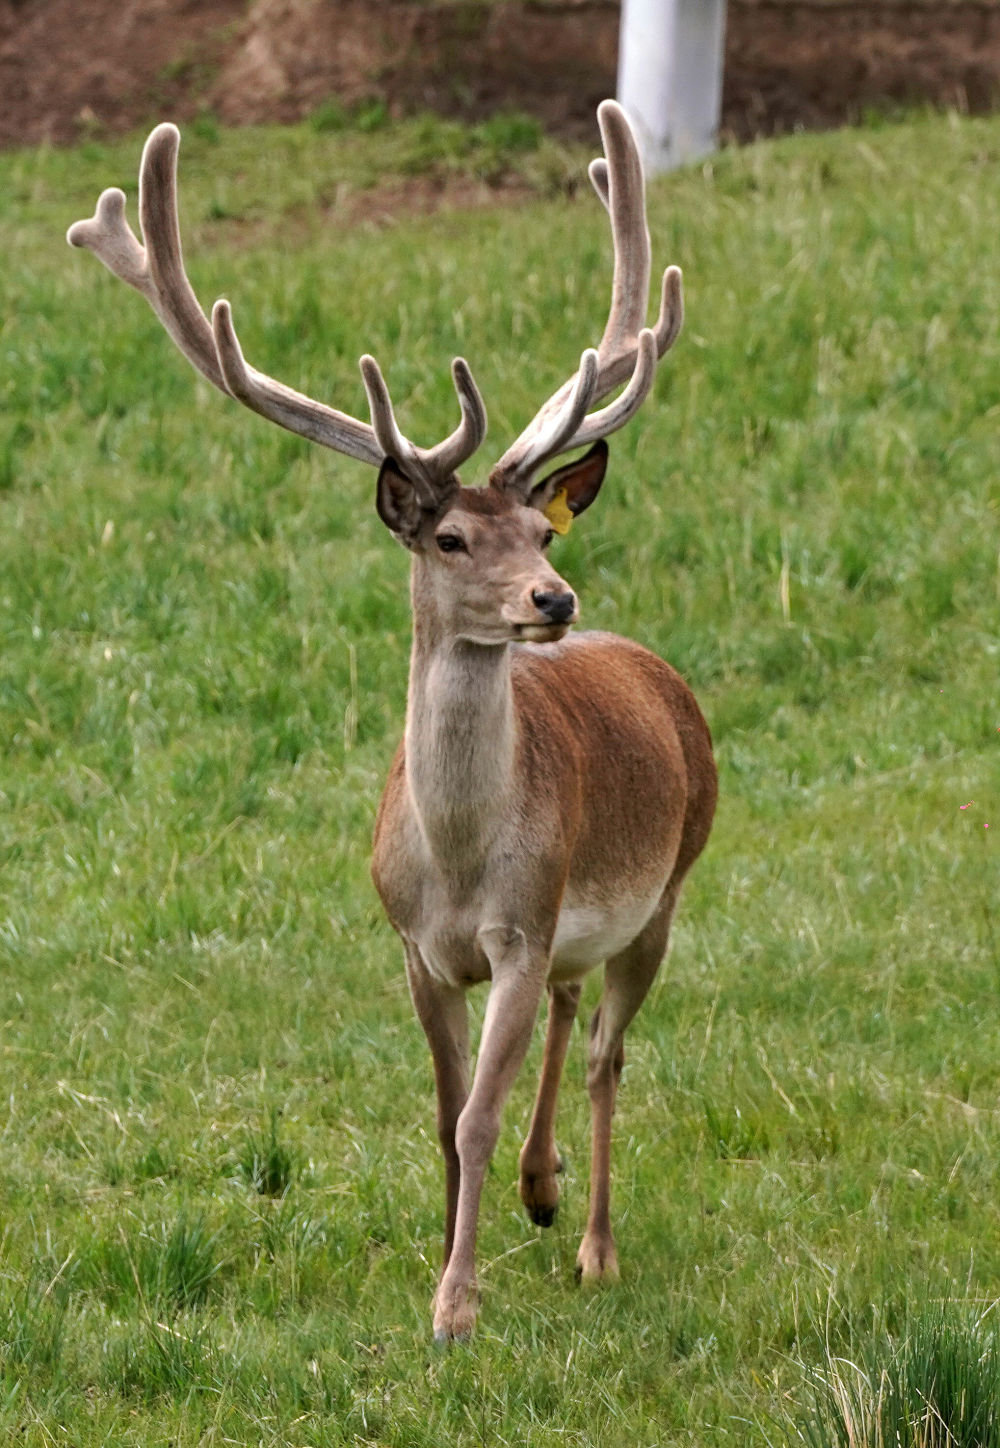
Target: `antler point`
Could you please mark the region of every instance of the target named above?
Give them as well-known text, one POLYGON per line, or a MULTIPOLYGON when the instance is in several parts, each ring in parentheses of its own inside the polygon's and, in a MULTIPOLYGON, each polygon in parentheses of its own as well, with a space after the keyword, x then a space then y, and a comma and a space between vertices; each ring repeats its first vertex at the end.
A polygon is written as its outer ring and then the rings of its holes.
POLYGON ((140 180, 148 176, 151 168, 163 157, 169 162, 176 164, 180 143, 180 131, 173 123, 165 122, 156 126, 150 133, 144 145, 140 165, 140 180))
POLYGON ((173 122, 161 122, 154 127, 147 138, 146 147, 172 144, 179 146, 181 138, 180 129, 173 122))
POLYGON ((622 138, 627 143, 635 140, 632 124, 625 109, 616 100, 606 99, 599 104, 597 112, 599 125, 607 153, 609 137, 622 138))
POLYGON ((606 158, 602 157, 590 161, 588 168, 588 174, 592 184, 602 204, 607 208, 609 204, 610 195, 608 166, 606 158))

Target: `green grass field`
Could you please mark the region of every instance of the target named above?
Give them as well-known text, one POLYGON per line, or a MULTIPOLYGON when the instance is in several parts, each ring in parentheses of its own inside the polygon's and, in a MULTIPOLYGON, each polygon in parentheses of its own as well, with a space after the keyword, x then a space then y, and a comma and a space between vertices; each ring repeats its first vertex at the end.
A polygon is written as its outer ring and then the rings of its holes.
MULTIPOLYGON (((559 1136, 568 1164, 560 1220, 544 1235, 526 1221, 516 1195, 516 1156, 530 1109, 541 1041, 513 1093, 483 1205, 481 1327, 472 1344, 436 1354, 428 1326, 443 1209, 429 1060, 366 866, 374 810, 403 716, 408 656, 407 561, 376 519, 372 473, 284 434, 221 399, 180 360, 144 303, 62 239, 109 183, 135 196, 139 141, 0 157, 0 638, 0 991, 0 1439, 31 1445, 516 1445, 815 1444, 816 1371, 899 1338, 916 1308, 980 1315, 1000 1293, 1000 924, 996 910, 1000 809, 1000 504, 1000 122, 917 117, 911 124, 758 145, 651 187, 654 259, 685 267, 689 322, 640 419, 616 438, 603 495, 554 556, 581 596, 585 623, 632 635, 671 659, 693 684, 715 733, 723 791, 713 839, 685 892, 670 958, 632 1032, 615 1136, 614 1213, 623 1273, 618 1286, 581 1293, 572 1272, 585 1212, 588 1119, 581 1025, 567 1067, 559 1136)), ((249 359, 318 397, 362 414, 357 357, 367 348, 383 362, 404 427, 419 443, 437 440, 455 421, 448 360, 468 356, 491 411, 484 470, 602 328, 610 277, 605 215, 592 195, 563 188, 584 163, 517 129, 476 134, 418 122, 372 132, 195 130, 181 146, 182 207, 189 272, 204 302, 228 294, 249 359), (343 219, 360 187, 438 169, 459 176, 517 172, 536 199, 376 228, 343 219)))

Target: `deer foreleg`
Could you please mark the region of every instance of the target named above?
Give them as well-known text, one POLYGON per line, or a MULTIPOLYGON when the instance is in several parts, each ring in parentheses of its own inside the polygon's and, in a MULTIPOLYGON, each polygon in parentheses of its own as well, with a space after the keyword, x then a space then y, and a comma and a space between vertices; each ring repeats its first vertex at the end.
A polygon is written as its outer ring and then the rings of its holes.
POLYGON ((544 1228, 551 1225, 558 1209, 559 1189, 556 1175, 564 1168, 555 1142, 555 1123, 556 1105, 562 1071, 581 992, 580 983, 550 984, 547 1029, 542 1070, 531 1124, 520 1155, 520 1196, 531 1220, 544 1228))
POLYGON ((469 1094, 469 1054, 466 999, 461 989, 444 985, 432 977, 415 947, 407 944, 405 949, 407 975, 413 1004, 426 1036, 432 1055, 437 1092, 437 1127, 444 1160, 446 1191, 445 1235, 442 1272, 447 1266, 453 1246, 458 1197, 460 1170, 455 1138, 457 1124, 469 1094))
POLYGON ((527 1050, 547 971, 547 959, 537 948, 531 949, 522 930, 499 926, 480 929, 478 939, 490 962, 492 978, 472 1090, 458 1121, 455 1141, 461 1169, 453 1249, 435 1297, 434 1334, 437 1341, 469 1336, 475 1323, 477 1307, 475 1260, 476 1231, 484 1176, 499 1134, 502 1107, 527 1050))

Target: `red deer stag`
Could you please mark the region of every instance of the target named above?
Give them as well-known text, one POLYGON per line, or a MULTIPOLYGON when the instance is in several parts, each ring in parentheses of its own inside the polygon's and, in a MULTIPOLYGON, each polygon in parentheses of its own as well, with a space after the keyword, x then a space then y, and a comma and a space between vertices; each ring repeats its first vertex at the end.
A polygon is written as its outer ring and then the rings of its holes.
POLYGON ((618 1273, 609 1202, 611 1123, 624 1056, 622 1036, 657 974, 683 879, 707 840, 718 788, 709 732, 690 690, 668 664, 633 642, 604 633, 568 633, 578 616, 576 597, 548 560, 547 545, 595 500, 605 473, 608 435, 632 418, 651 388, 657 361, 675 340, 682 322, 681 272, 667 268, 658 321, 647 329, 650 254, 641 163, 628 121, 618 104, 606 100, 598 110, 606 158, 592 162, 590 176, 610 215, 614 249, 612 300, 603 338, 495 465, 485 487, 465 488, 455 473, 485 438, 486 410, 464 359, 451 369, 463 416, 454 433, 431 449, 418 448, 400 433, 382 372, 369 355, 360 364, 370 408, 371 426, 290 389, 246 364, 225 301, 216 301, 209 323, 184 273, 176 207, 177 129, 157 126, 143 150, 139 207, 144 246, 125 222, 122 191, 104 191, 94 218, 74 224, 67 237, 144 295, 181 351, 218 389, 286 428, 379 468, 375 505, 384 524, 411 553, 413 640, 406 725, 375 823, 373 876, 390 921, 402 937, 409 988, 433 1056, 446 1184, 444 1264, 434 1301, 434 1333, 440 1341, 469 1334, 476 1318, 475 1238, 484 1176, 499 1133, 502 1105, 526 1053, 542 994, 548 991, 548 1021, 540 1086, 520 1162, 520 1194, 531 1220, 545 1227, 555 1218, 561 1164, 554 1137, 556 1094, 585 974, 605 962, 604 992, 591 1024, 587 1078, 593 1119, 590 1211, 578 1258, 578 1274, 590 1280, 618 1273), (488 979, 490 988, 476 1070, 470 1073, 465 991, 488 979), (552 459, 586 445, 585 454, 538 478, 552 459), (624 383, 622 394, 598 411, 590 408, 624 383))

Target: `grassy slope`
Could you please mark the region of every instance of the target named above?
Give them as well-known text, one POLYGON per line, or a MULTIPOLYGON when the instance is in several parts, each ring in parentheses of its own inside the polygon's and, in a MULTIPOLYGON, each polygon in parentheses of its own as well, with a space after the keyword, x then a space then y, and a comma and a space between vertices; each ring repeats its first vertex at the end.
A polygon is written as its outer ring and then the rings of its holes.
MULTIPOLYGON (((885 1314, 924 1294, 994 1295, 1000 1267, 995 1178, 998 1141, 997 691, 1000 123, 941 121, 763 145, 656 184, 649 203, 657 259, 685 266, 690 321, 642 419, 615 442, 611 483, 557 555, 592 624, 629 633, 670 657, 696 686, 717 739, 724 791, 714 840, 687 891, 671 956, 632 1035, 614 1154, 622 1285, 593 1295, 574 1290, 571 1267, 585 1212, 586 1110, 580 1038, 568 1066, 560 1135, 570 1163, 560 1222, 542 1237, 521 1217, 514 1181, 538 1049, 514 1092, 483 1208, 483 1327, 473 1346, 437 1357, 427 1338, 442 1209, 428 1059, 366 870, 370 823, 403 709, 408 643, 406 561, 374 516, 371 476, 225 405, 177 359, 142 303, 60 239, 105 183, 133 190, 138 144, 0 160, 2 245, 0 814, 2 1001, 0 1157, 0 1433, 41 1445, 63 1423, 73 1443, 639 1444, 765 1440, 757 1426, 877 1301, 885 1314), (278 1201, 253 1191, 250 1131, 265 1150, 271 1112, 291 1189, 278 1201)), ((181 170, 189 268, 203 298, 229 294, 249 357, 293 384, 361 411, 356 356, 367 347, 383 360, 406 427, 428 441, 453 424, 448 358, 468 355, 487 400, 496 450, 600 329, 609 277, 604 217, 591 196, 371 230, 337 223, 338 178, 362 181, 438 144, 409 130, 363 138, 270 132, 186 140, 181 170)), ((543 181, 562 164, 546 152, 527 161, 543 181)))

